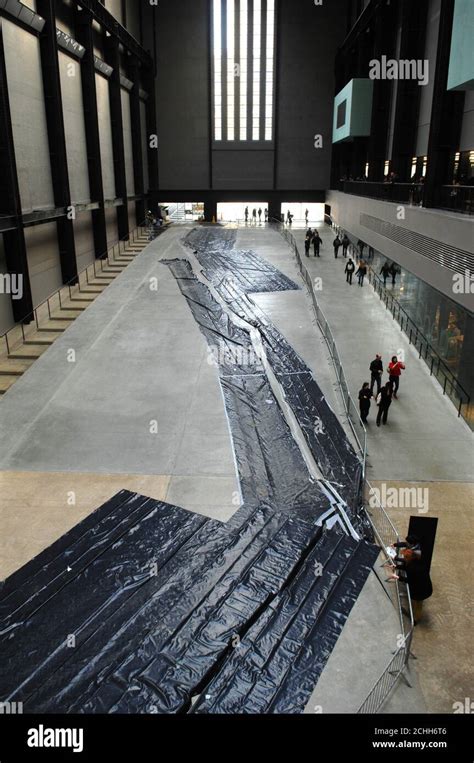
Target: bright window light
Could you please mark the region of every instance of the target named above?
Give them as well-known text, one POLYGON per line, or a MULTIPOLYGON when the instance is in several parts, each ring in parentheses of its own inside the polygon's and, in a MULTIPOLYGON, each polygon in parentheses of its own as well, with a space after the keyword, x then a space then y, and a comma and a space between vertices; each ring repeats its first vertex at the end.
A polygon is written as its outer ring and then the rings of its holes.
POLYGON ((222 53, 221 30, 222 19, 221 12, 221 0, 214 0, 213 11, 214 37, 213 35, 214 57, 214 136, 216 141, 222 140, 222 83, 221 79, 222 75, 222 53))
POLYGON ((213 0, 213 77, 214 139, 220 141, 273 140, 273 131, 275 44, 275 0, 267 0, 266 6, 259 0, 253 0, 253 9, 249 5, 249 0, 241 0, 237 5, 236 0, 213 0), (249 14, 252 14, 252 33, 249 39, 249 14), (252 54, 252 65, 249 66, 249 54, 252 54), (264 43, 266 51, 262 57, 264 43), (263 41, 262 34, 267 35, 263 41))
POLYGON ((254 0, 253 37, 253 129, 252 134, 253 140, 259 140, 260 136, 260 93, 261 63, 261 19, 262 15, 261 0, 254 0))
POLYGON ((227 140, 232 142, 235 138, 235 0, 227 0, 227 34, 226 38, 227 50, 227 140))
POLYGON ((248 0, 240 0, 240 93, 240 141, 247 141, 247 114, 248 102, 247 98, 248 78, 248 0))
POLYGON ((267 0, 267 19, 266 56, 266 81, 265 85, 266 89, 265 114, 265 141, 272 141, 273 113, 273 96, 274 62, 275 9, 274 0, 267 0))

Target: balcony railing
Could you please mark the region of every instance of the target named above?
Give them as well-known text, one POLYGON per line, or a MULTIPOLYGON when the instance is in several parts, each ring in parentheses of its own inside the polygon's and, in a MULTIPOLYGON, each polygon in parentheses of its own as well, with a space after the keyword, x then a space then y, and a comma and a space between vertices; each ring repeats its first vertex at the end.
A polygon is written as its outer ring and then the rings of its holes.
POLYGON ((458 185, 446 185, 441 187, 439 198, 439 207, 443 209, 450 210, 471 215, 474 213, 474 186, 458 185))
MULTIPOLYGON (((340 180, 337 189, 349 194, 385 201, 399 203, 407 203, 414 206, 423 206, 424 188, 424 183, 402 183, 358 181, 344 181, 340 180)), ((474 211, 474 186, 468 185, 443 185, 438 190, 436 204, 436 208, 454 211, 458 213, 472 215, 474 211)))
POLYGON ((340 181, 340 188, 344 193, 371 198, 384 201, 407 203, 415 205, 422 205, 423 193, 424 188, 422 183, 403 183, 381 182, 357 181, 340 181))

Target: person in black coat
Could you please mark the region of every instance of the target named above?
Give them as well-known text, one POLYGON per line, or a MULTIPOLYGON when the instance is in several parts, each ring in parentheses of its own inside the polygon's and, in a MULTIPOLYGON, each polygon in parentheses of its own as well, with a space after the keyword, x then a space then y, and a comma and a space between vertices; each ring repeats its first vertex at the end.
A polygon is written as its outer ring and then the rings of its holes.
POLYGON ((309 257, 311 242, 311 237, 307 235, 305 239, 305 253, 306 257, 309 257))
POLYGON ((405 542, 399 542, 392 545, 397 551, 397 555, 394 560, 396 569, 398 573, 394 578, 399 578, 402 582, 406 582, 409 588, 415 624, 421 619, 422 611, 423 601, 431 597, 433 592, 433 588, 428 566, 424 559, 422 546, 417 536, 413 535, 408 535, 405 542))
POLYGON ((347 257, 347 254, 348 248, 350 244, 350 240, 347 235, 348 234, 344 234, 344 236, 342 240, 343 253, 343 257, 347 257))
POLYGON ((384 287, 386 286, 386 282, 388 277, 389 277, 391 270, 390 265, 386 262, 385 262, 381 269, 380 273, 383 277, 384 283, 384 287))
POLYGON ((339 248, 341 247, 342 243, 341 238, 340 240, 339 236, 336 236, 335 240, 334 240, 333 244, 335 256, 336 260, 338 257, 339 248))
POLYGON ((388 412, 392 402, 392 387, 390 382, 387 382, 385 386, 381 390, 377 398, 378 409, 379 407, 377 418, 377 426, 380 427, 380 424, 383 420, 383 424, 386 425, 388 416, 388 412))
POLYGON ((320 248, 323 242, 317 231, 315 231, 313 236, 312 241, 313 244, 315 257, 320 257, 320 248))
POLYGON ((377 385, 377 390, 376 395, 378 395, 380 391, 381 387, 381 380, 383 373, 383 365, 382 356, 379 354, 377 354, 375 359, 371 362, 370 366, 371 378, 371 393, 373 394, 374 385, 377 385))
POLYGON ((352 279, 355 269, 355 265, 352 259, 350 257, 346 265, 345 270, 346 276, 346 280, 351 286, 352 284, 352 279))
POLYGON ((361 420, 364 424, 366 424, 371 405, 371 400, 372 394, 370 390, 369 383, 365 382, 358 395, 361 420))
POLYGON ((392 286, 396 286, 396 277, 399 272, 399 270, 398 266, 394 263, 391 264, 389 272, 392 278, 392 286))

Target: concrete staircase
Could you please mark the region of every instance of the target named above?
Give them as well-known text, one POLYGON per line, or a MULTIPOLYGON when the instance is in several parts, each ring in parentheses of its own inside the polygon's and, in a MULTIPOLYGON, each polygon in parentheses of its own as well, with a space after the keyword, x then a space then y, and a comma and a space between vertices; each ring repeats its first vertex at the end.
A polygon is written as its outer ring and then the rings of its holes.
POLYGON ((15 327, 8 335, 8 341, 0 339, 0 399, 39 357, 40 358, 55 341, 122 272, 149 243, 145 231, 135 239, 127 243, 119 253, 109 252, 107 260, 97 261, 79 276, 79 285, 70 288, 65 286, 51 299, 48 304, 37 310, 37 320, 29 325, 15 327))

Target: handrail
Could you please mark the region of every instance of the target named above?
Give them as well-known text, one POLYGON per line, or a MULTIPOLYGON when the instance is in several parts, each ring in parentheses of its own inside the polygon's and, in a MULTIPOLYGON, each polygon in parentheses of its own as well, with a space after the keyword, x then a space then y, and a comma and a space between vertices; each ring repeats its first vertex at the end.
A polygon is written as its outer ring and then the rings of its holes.
POLYGON ((35 307, 33 311, 24 316, 22 320, 16 323, 4 333, 0 335, 0 339, 5 341, 8 356, 10 353, 10 344, 8 338, 10 334, 19 329, 21 329, 23 341, 26 340, 25 330, 24 325, 29 321, 34 322, 39 330, 39 321, 38 314, 41 308, 48 306, 48 314, 51 318, 50 302, 56 297, 59 296, 59 303, 61 307, 61 292, 65 289, 69 289, 69 296, 71 297, 73 287, 78 286, 79 293, 81 290, 80 278, 85 274, 87 284, 89 277, 89 270, 92 268, 96 277, 97 273, 96 263, 101 262, 101 272, 103 272, 105 261, 109 265, 116 260, 115 255, 115 250, 117 246, 120 254, 120 247, 131 241, 135 241, 137 232, 141 233, 148 228, 144 224, 138 226, 130 232, 128 236, 120 239, 101 257, 96 259, 71 279, 65 283, 57 290, 35 307))
MULTIPOLYGON (((377 576, 387 594, 395 607, 399 618, 401 643, 397 648, 388 665, 376 682, 359 708, 358 713, 374 713, 379 710, 398 681, 403 676, 411 655, 411 648, 414 626, 414 620, 408 583, 395 579, 389 590, 377 576), (402 589, 406 599, 405 607, 402 603, 402 589)), ((317 302, 311 279, 307 270, 304 266, 295 238, 279 221, 273 221, 274 227, 293 249, 299 265, 301 273, 310 292, 318 323, 327 342, 336 371, 339 386, 343 399, 348 419, 362 455, 363 473, 363 483, 370 491, 371 497, 375 495, 372 487, 366 478, 367 438, 367 431, 359 417, 359 422, 364 432, 364 447, 360 442, 351 420, 350 402, 355 407, 349 392, 344 372, 329 325, 317 302)), ((378 498, 376 504, 369 509, 364 500, 364 512, 370 524, 377 542, 385 558, 384 567, 387 565, 395 571, 395 564, 388 551, 389 547, 400 541, 399 533, 378 498)))

